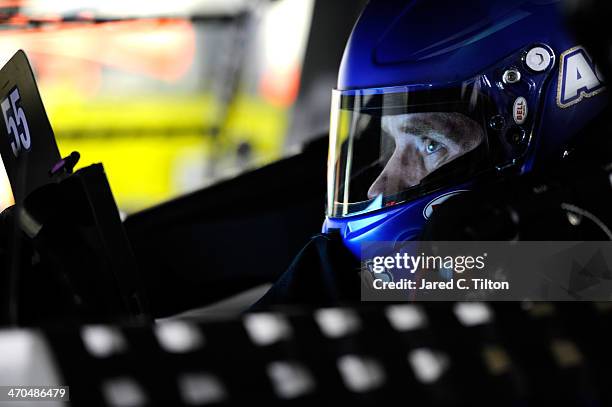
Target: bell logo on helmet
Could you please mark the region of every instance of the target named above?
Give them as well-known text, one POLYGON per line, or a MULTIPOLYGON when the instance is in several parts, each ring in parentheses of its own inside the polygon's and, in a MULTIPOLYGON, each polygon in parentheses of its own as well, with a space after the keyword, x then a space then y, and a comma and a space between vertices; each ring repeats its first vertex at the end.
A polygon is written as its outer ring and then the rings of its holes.
POLYGON ((588 54, 581 46, 577 46, 570 49, 561 54, 557 95, 557 105, 561 108, 566 108, 580 102, 586 97, 591 97, 600 93, 605 89, 600 73, 588 54))
POLYGON ((436 207, 440 205, 448 199, 454 196, 464 192, 468 192, 468 190, 457 190, 455 191, 449 192, 441 195, 437 197, 428 203, 425 207, 423 211, 423 215, 425 219, 429 219, 436 207))
POLYGON ((523 97, 519 97, 514 101, 513 112, 513 117, 516 124, 521 125, 525 123, 527 116, 527 100, 523 97))

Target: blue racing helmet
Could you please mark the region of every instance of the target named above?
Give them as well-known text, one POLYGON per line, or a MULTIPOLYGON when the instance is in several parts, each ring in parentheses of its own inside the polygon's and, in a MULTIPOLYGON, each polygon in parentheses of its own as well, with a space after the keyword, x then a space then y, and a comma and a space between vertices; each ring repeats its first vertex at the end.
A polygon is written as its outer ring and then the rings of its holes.
POLYGON ((338 84, 332 95, 328 173, 327 214, 323 232, 338 231, 348 248, 359 257, 361 243, 373 241, 397 242, 417 239, 434 208, 452 196, 467 191, 504 173, 524 174, 561 159, 579 131, 602 111, 607 102, 602 77, 587 51, 575 41, 565 27, 559 1, 541 0, 373 0, 366 6, 349 39, 340 68, 338 84))

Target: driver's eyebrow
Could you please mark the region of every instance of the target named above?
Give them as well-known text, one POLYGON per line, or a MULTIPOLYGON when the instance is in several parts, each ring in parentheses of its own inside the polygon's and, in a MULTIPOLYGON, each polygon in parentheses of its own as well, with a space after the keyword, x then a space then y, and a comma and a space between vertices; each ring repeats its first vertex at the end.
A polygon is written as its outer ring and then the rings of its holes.
POLYGON ((459 113, 444 113, 432 112, 430 113, 418 113, 406 115, 391 116, 383 118, 382 125, 384 132, 390 135, 395 135, 402 134, 413 137, 422 138, 430 138, 447 145, 455 145, 460 148, 465 149, 469 148, 475 140, 472 136, 478 132, 480 136, 478 142, 482 137, 482 131, 476 128, 470 119, 459 113))
POLYGON ((414 117, 402 124, 398 129, 404 133, 411 134, 420 137, 431 137, 437 139, 444 139, 460 145, 463 142, 465 130, 461 124, 450 118, 440 115, 434 115, 431 117, 414 117))

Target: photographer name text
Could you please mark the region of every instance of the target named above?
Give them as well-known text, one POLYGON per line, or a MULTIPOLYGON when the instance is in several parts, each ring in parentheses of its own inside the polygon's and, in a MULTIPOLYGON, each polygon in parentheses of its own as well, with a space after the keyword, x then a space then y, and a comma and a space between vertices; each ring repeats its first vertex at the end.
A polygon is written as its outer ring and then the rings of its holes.
POLYGON ((510 290, 509 282, 505 281, 502 282, 484 278, 458 278, 445 281, 431 281, 426 279, 422 279, 418 281, 406 279, 391 282, 376 278, 373 282, 373 288, 377 290, 452 290, 456 289, 461 290, 510 290))

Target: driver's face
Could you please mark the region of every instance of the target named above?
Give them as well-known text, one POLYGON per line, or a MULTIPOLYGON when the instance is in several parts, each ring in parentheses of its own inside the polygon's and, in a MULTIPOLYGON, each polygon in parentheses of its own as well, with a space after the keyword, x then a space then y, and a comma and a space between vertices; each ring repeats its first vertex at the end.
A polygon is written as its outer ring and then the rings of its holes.
POLYGON ((443 165, 474 149, 484 140, 484 133, 480 125, 468 117, 460 113, 454 113, 432 112, 428 113, 415 113, 387 116, 382 117, 383 137, 391 137, 396 147, 381 173, 368 190, 368 198, 372 199, 381 194, 386 195, 397 193, 412 186, 419 184, 422 179, 443 165))

